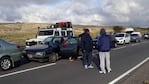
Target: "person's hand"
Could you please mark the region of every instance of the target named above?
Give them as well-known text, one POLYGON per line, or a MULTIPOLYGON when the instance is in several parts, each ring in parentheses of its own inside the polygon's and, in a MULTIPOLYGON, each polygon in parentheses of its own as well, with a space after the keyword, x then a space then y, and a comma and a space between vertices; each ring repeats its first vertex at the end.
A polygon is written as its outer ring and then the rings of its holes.
POLYGON ((86 52, 86 50, 83 50, 83 52, 86 52))

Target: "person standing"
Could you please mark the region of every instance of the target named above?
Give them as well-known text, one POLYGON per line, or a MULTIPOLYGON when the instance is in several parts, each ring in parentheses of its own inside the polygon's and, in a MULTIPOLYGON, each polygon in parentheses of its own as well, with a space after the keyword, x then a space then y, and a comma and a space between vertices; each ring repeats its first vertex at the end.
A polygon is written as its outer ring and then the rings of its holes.
POLYGON ((92 64, 91 65, 92 61, 92 39, 90 35, 89 29, 83 29, 84 31, 85 32, 80 35, 81 39, 80 46, 82 50, 83 56, 83 62, 85 69, 92 68, 94 68, 92 64))
POLYGON ((101 73, 107 74, 106 73, 106 69, 107 71, 107 72, 111 72, 112 70, 110 66, 110 51, 112 44, 111 38, 110 35, 107 35, 105 30, 103 27, 100 31, 100 35, 98 39, 98 47, 100 62, 100 69, 102 70, 98 72, 101 73))

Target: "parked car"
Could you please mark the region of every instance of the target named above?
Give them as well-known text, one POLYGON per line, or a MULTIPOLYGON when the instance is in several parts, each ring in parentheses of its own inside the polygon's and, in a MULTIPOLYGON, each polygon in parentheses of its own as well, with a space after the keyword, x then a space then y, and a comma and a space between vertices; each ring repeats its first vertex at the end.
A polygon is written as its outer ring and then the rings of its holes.
POLYGON ((19 45, 7 42, 1 39, 0 40, 0 69, 2 70, 6 70, 10 69, 15 66, 16 63, 21 61, 22 56, 22 52, 19 45))
POLYGON ((132 33, 131 34, 131 42, 141 42, 142 38, 142 36, 140 32, 134 32, 132 33))
POLYGON ((98 37, 100 36, 96 36, 93 40, 93 49, 97 49, 98 48, 97 43, 98 45, 98 37))
POLYGON ((123 44, 130 43, 131 38, 129 34, 127 33, 116 33, 115 35, 115 39, 116 39, 118 44, 123 44))
MULTIPOLYGON (((98 45, 98 37, 100 36, 96 36, 93 40, 93 49, 97 49, 98 48, 97 43, 98 45)), ((117 41, 113 35, 111 35, 112 45, 113 48, 116 48, 117 46, 117 41)))
POLYGON ((143 37, 145 38, 143 39, 149 39, 149 33, 144 33, 143 37))
POLYGON ((41 62, 49 61, 50 62, 55 62, 60 58, 62 57, 63 58, 69 57, 74 55, 77 56, 78 54, 78 39, 76 37, 49 37, 45 39, 42 43, 43 44, 34 45, 30 47, 28 47, 23 51, 24 55, 26 55, 29 59, 30 60, 35 60, 41 62), (66 42, 66 44, 62 44, 61 41, 62 38, 64 38, 64 39, 66 42))

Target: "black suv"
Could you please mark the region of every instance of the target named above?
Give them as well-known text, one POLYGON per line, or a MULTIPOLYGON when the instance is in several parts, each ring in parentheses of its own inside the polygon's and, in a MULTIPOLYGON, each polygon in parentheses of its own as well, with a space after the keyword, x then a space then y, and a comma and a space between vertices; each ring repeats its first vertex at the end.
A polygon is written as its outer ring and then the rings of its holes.
POLYGON ((79 47, 78 42, 78 38, 74 37, 50 37, 46 38, 41 44, 30 46, 32 47, 27 47, 23 52, 25 56, 27 56, 29 60, 35 60, 41 62, 49 61, 50 62, 56 62, 60 57, 64 58, 69 57, 75 55, 73 56, 77 56, 78 55, 79 47), (64 39, 66 43, 65 45, 61 43, 61 40, 64 39))

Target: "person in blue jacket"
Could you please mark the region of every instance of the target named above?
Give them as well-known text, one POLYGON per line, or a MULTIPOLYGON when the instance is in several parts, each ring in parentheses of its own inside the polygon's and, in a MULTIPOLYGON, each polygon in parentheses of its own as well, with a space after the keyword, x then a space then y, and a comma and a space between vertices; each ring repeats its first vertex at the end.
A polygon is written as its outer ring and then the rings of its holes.
POLYGON ((85 69, 91 68, 95 68, 92 66, 92 39, 90 35, 89 29, 84 29, 84 33, 83 33, 80 35, 81 39, 80 46, 82 50, 83 56, 83 62, 85 69))
POLYGON ((107 72, 111 72, 112 70, 110 66, 110 51, 112 44, 111 38, 110 35, 107 35, 105 30, 103 27, 100 31, 100 35, 98 39, 98 47, 100 62, 100 69, 102 70, 98 72, 101 73, 107 74, 106 73, 106 69, 107 71, 107 72))

